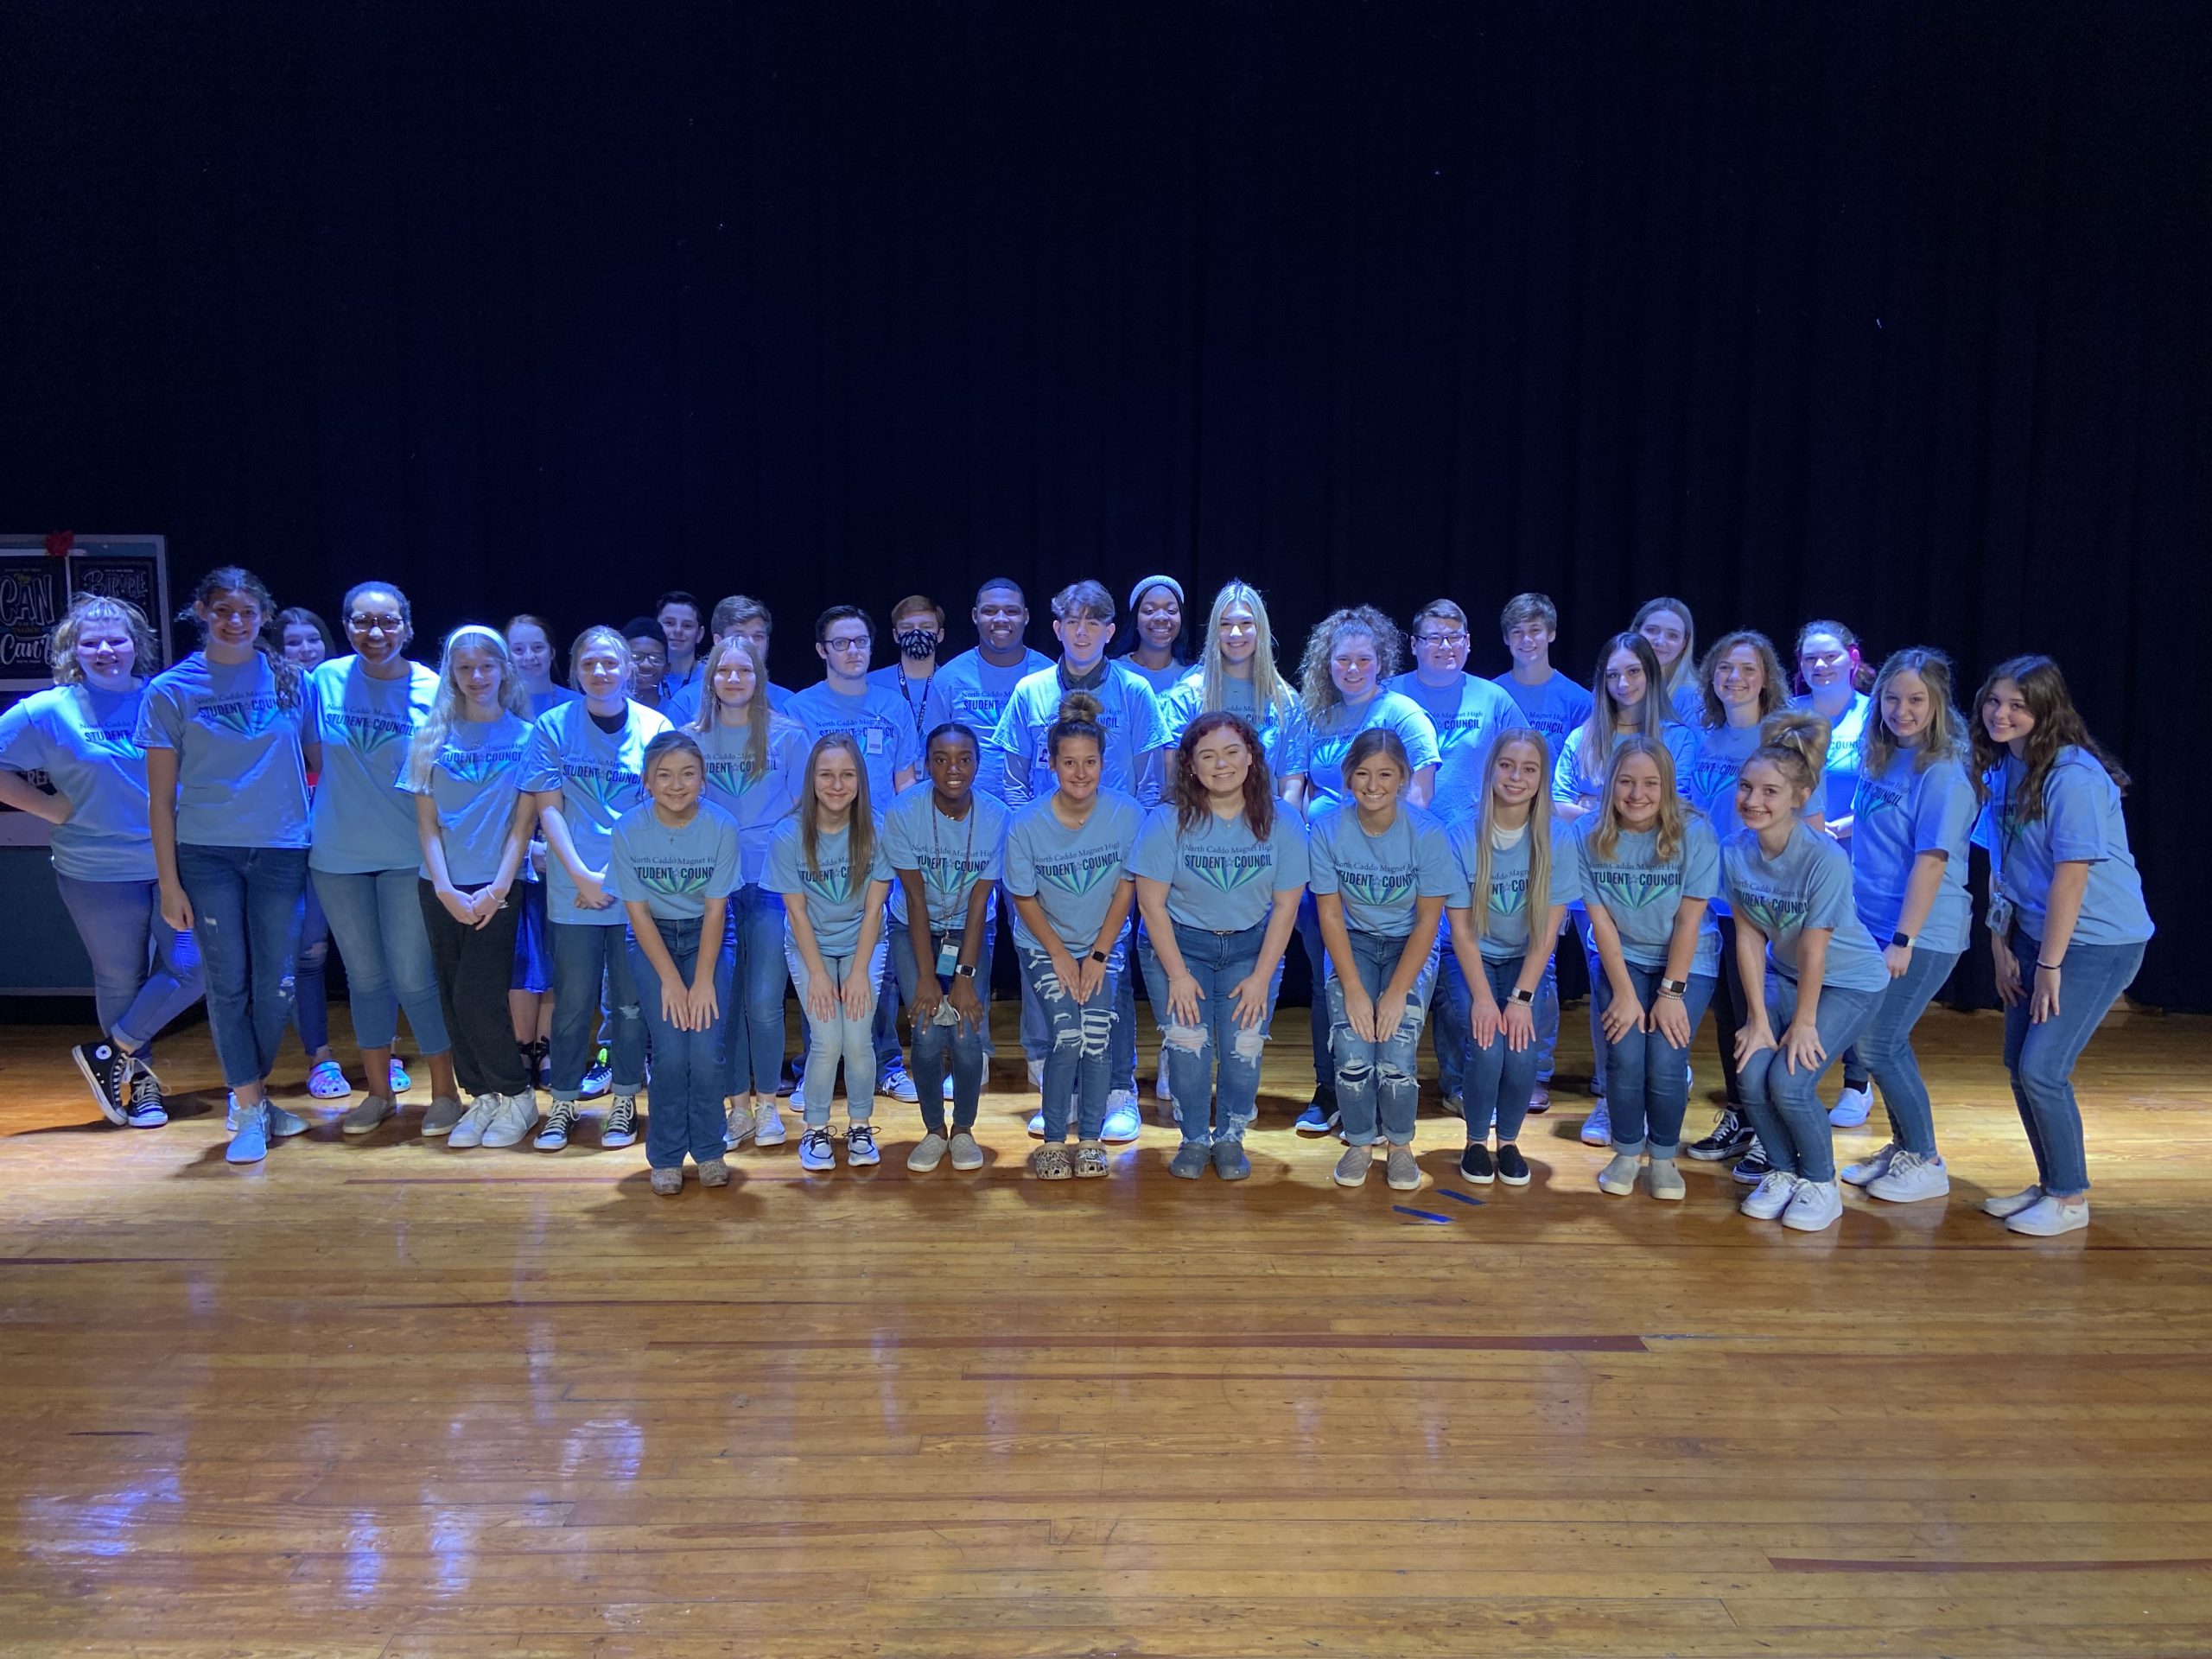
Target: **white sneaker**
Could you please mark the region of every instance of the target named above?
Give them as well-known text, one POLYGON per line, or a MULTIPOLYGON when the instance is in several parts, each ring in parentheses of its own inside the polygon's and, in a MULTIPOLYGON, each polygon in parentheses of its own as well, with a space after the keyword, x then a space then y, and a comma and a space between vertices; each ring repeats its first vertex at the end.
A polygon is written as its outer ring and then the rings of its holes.
POLYGON ((1871 1085, 1859 1087, 1846 1087, 1840 1095, 1837 1103, 1830 1110, 1828 1116, 1830 1125, 1840 1128, 1857 1128, 1866 1122, 1872 1106, 1872 1092, 1871 1085))
POLYGON ((498 1097, 499 1104, 493 1119, 482 1133, 480 1145, 494 1148, 515 1146, 531 1135, 539 1118, 533 1093, 525 1093, 498 1097))
POLYGON ((1583 1144, 1596 1147, 1611 1146, 1612 1139, 1610 1121, 1609 1106, 1601 1098, 1597 1103, 1581 1127, 1580 1137, 1583 1144))
POLYGON ((1767 1220, 1777 1218, 1787 1210, 1796 1195, 1797 1177, 1770 1169, 1739 1205, 1739 1212, 1751 1218, 1767 1220))
POLYGON ((1122 1144, 1137 1141, 1141 1135, 1141 1121, 1134 1090, 1117 1090, 1109 1092, 1100 1140, 1109 1144, 1122 1144))
POLYGON ((2038 1183, 2012 1195, 1993 1196, 1984 1200, 1980 1208, 1986 1214, 2000 1218, 2009 1218, 2027 1210, 2042 1199, 2044 1195, 2038 1183))
POLYGON ((446 1137, 446 1145, 451 1149, 467 1149, 483 1145, 485 1134, 493 1125, 504 1098, 494 1094, 476 1096, 467 1110, 446 1137))
POLYGON ((1045 1063, 1043 1059, 1033 1058, 1027 1061, 1027 1071, 1030 1086, 1033 1089, 1041 1089, 1044 1077, 1045 1063))
POLYGON ((1465 1102, 1460 1096, 1446 1094, 1442 1097, 1441 1103, 1443 1109, 1452 1116, 1464 1119, 1465 1113, 1465 1102))
POLYGON ((1901 1150, 1895 1142, 1887 1142, 1869 1159, 1843 1166, 1839 1176, 1843 1182, 1865 1187, 1887 1173, 1892 1160, 1901 1150))
POLYGON ((1167 1054, 1163 1049, 1160 1059, 1154 1090, 1156 1101, 1166 1103, 1173 1100, 1167 1054))
POLYGON ((2033 1236, 2055 1236, 2086 1229, 2089 1221, 2089 1205, 2085 1197, 2071 1200, 2063 1200, 2046 1193, 2031 1206, 2006 1218, 2006 1226, 2011 1231, 2033 1236))
POLYGON ((873 1128, 868 1122, 849 1124, 846 1141, 847 1165, 856 1167, 873 1166, 880 1164, 880 1153, 873 1128))
POLYGON ((1879 1176, 1862 1184, 1870 1197, 1891 1202, 1912 1202, 1944 1197, 1950 1192, 1947 1168, 1940 1154, 1922 1156, 1900 1148, 1879 1176))
POLYGON ((1819 1231, 1837 1224, 1844 1211, 1839 1183, 1834 1180, 1823 1182, 1798 1179, 1796 1192, 1781 1217, 1783 1226, 1800 1231, 1819 1231))
POLYGON ((753 1138, 756 1147, 777 1147, 785 1143, 787 1136, 786 1127, 773 1098, 759 1101, 753 1109, 753 1138))
POLYGON ((741 1103, 727 1107, 725 1116, 725 1150, 735 1150, 753 1135, 755 1117, 750 1106, 741 1103))
POLYGON ((948 1138, 931 1131, 912 1150, 906 1160, 906 1167, 910 1172, 925 1173, 935 1170, 943 1160, 949 1149, 948 1138))
POLYGON ((802 1136, 799 1151, 799 1161, 802 1168, 810 1172, 831 1171, 836 1166, 835 1142, 825 1128, 809 1127, 802 1136))

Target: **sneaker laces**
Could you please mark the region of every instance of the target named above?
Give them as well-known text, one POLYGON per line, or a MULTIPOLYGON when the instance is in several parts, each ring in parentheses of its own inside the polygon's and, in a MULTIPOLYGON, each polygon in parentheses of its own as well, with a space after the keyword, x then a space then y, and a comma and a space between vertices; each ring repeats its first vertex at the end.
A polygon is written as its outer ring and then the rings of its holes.
POLYGON ((1742 1128, 1742 1118, 1738 1109, 1732 1105, 1723 1107, 1717 1116, 1708 1141, 1718 1141, 1731 1138, 1742 1128))
POLYGON ((863 1123, 853 1125, 849 1128, 848 1140, 849 1148, 874 1150, 875 1140, 871 1125, 863 1123))
POLYGON ((831 1150, 830 1136, 825 1128, 809 1127, 802 1139, 802 1152, 816 1155, 827 1155, 831 1150))
POLYGON ((1762 1179, 1755 1196, 1764 1198, 1778 1198, 1786 1188, 1793 1195, 1798 1179, 1795 1175, 1777 1170, 1770 1170, 1762 1179))
POLYGON ((609 1109, 607 1122, 611 1127, 628 1128, 633 1124, 636 1114, 636 1096, 630 1095, 619 1095, 614 1099, 609 1109))
POLYGON ((133 1109, 162 1106, 162 1092, 159 1078, 148 1068, 139 1065, 130 1079, 129 1099, 133 1109))

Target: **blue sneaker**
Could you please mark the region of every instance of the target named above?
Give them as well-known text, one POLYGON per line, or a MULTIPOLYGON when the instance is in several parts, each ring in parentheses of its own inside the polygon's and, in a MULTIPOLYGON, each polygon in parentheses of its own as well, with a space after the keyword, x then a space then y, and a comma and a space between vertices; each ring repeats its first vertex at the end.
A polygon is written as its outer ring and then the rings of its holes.
POLYGON ((1340 1117, 1333 1090, 1317 1090, 1313 1098, 1295 1121, 1294 1128, 1298 1134, 1314 1136, 1326 1135, 1335 1131, 1339 1124, 1340 1117))
POLYGON ((266 1108, 244 1109, 238 1113, 234 1134, 226 1151, 226 1161, 234 1165, 257 1164, 265 1158, 268 1148, 266 1108))
POLYGON ((404 1094, 411 1088, 411 1077, 397 1058, 394 1057, 390 1062, 389 1074, 390 1093, 395 1096, 404 1094))
POLYGON ((585 1072, 578 1091, 580 1098, 588 1100, 602 1097, 610 1091, 612 1074, 607 1050, 603 1046, 595 1050, 595 1058, 585 1072))

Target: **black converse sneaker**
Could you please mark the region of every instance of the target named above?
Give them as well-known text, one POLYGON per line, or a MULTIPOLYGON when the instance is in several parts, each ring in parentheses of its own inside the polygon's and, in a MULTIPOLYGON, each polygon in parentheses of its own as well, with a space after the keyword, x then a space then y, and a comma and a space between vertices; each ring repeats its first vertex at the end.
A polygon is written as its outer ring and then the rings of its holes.
POLYGON ((164 1126, 168 1120, 161 1084, 156 1074, 142 1062, 134 1063, 128 1109, 128 1123, 132 1128, 149 1128, 164 1126))
POLYGON ((1735 1166, 1732 1173, 1734 1181, 1749 1185, 1757 1185, 1770 1171, 1770 1163, 1758 1136, 1754 1135, 1750 1140, 1743 1157, 1735 1166))
POLYGON ((130 1084, 136 1067, 134 1061, 108 1041, 76 1045, 71 1051, 73 1060, 92 1091, 95 1103, 104 1119, 120 1127, 129 1122, 130 1084))
POLYGON ((1753 1133, 1738 1108, 1731 1104, 1722 1110, 1711 1134, 1693 1144, 1687 1149, 1690 1157, 1701 1161, 1719 1161, 1741 1156, 1754 1138, 1753 1133))
POLYGON ((614 1096, 603 1121, 599 1145, 608 1149, 626 1147, 634 1143, 637 1137, 637 1101, 634 1094, 619 1094, 614 1096))

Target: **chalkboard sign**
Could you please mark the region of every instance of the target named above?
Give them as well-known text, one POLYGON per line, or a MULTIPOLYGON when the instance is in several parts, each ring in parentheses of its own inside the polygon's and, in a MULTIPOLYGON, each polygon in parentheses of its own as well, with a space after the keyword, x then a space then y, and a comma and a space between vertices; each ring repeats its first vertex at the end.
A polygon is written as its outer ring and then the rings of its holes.
POLYGON ((47 636, 66 612, 67 602, 67 561, 48 558, 41 545, 29 552, 12 547, 0 548, 0 685, 27 690, 51 683, 47 659, 47 636))
POLYGON ((152 622, 162 646, 162 664, 143 666, 152 672, 173 661, 164 537, 158 536, 88 536, 0 535, 0 692, 21 695, 51 684, 45 640, 76 594, 98 594, 124 599, 137 606, 152 622))

